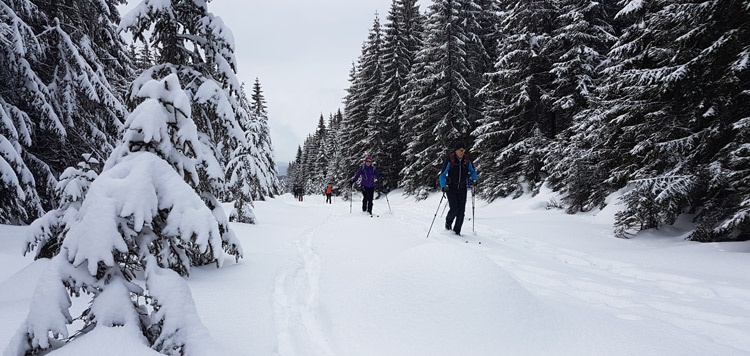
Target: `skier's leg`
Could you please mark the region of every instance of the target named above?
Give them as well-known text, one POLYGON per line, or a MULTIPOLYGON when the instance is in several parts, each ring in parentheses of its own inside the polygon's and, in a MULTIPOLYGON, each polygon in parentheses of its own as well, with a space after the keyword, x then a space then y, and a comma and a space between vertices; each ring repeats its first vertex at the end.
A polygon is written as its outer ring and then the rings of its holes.
POLYGON ((456 191, 456 221, 453 230, 457 233, 455 234, 460 234, 465 215, 465 208, 467 197, 467 190, 463 189, 463 190, 456 191))
POLYGON ((372 188, 368 188, 368 211, 371 215, 372 213, 373 204, 374 194, 374 187, 372 188))
POLYGON ((456 216, 456 210, 455 208, 457 204, 457 196, 455 190, 450 190, 445 194, 448 200, 449 210, 446 216, 446 228, 450 230, 450 227, 453 223, 454 219, 456 216))
POLYGON ((362 187, 361 190, 363 199, 362 202, 362 211, 365 212, 367 211, 367 191, 365 187, 362 187))

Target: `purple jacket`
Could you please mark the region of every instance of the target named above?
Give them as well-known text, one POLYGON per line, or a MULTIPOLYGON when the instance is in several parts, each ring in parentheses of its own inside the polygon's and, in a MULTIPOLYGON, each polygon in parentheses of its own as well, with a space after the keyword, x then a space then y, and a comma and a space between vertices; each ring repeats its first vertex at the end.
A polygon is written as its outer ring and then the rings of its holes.
POLYGON ((362 166, 353 178, 353 182, 356 182, 361 176, 361 185, 368 188, 373 188, 375 185, 375 183, 379 177, 378 171, 372 166, 362 166))

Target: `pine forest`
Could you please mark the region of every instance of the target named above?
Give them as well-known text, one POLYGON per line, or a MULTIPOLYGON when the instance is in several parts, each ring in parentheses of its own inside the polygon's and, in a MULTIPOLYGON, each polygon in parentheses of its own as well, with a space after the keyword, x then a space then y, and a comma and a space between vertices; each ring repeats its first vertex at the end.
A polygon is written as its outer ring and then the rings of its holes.
POLYGON ((624 209, 616 215, 615 235, 626 238, 638 231, 672 224, 680 215, 690 214, 697 228, 688 238, 696 242, 750 240, 750 2, 745 0, 718 1, 435 0, 422 12, 416 0, 394 0, 384 21, 376 14, 359 56, 351 69, 343 110, 320 118, 317 128, 298 149, 295 161, 290 163, 286 185, 303 185, 307 191, 321 191, 331 182, 345 195, 352 188, 351 179, 366 155, 371 155, 383 178, 376 190, 383 195, 398 187, 420 199, 438 188, 437 178, 443 162, 456 141, 465 144, 480 176, 475 188, 487 200, 538 193, 544 184, 562 195, 561 201, 550 202, 550 207, 562 208, 571 214, 599 209, 608 204, 623 204, 624 209), (605 201, 610 194, 622 191, 619 201, 605 201))

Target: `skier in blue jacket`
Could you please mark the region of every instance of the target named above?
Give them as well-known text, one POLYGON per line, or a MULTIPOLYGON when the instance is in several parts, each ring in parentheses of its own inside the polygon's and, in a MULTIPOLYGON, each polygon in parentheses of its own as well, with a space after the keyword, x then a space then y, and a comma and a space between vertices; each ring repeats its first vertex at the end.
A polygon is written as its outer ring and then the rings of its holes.
POLYGON ((377 169, 372 166, 372 159, 369 155, 365 157, 365 165, 360 168, 352 179, 352 185, 359 180, 362 187, 363 198, 362 211, 370 213, 372 216, 373 199, 374 195, 375 185, 378 180, 379 176, 377 169))
POLYGON ((446 217, 445 228, 449 230, 452 228, 456 235, 460 235, 465 213, 465 208, 467 197, 467 187, 476 181, 477 175, 472 163, 466 153, 466 149, 463 143, 458 142, 454 146, 455 152, 448 157, 443 164, 443 168, 439 177, 441 189, 446 195, 448 200, 450 209, 446 217), (455 218, 455 224, 452 223, 455 218))

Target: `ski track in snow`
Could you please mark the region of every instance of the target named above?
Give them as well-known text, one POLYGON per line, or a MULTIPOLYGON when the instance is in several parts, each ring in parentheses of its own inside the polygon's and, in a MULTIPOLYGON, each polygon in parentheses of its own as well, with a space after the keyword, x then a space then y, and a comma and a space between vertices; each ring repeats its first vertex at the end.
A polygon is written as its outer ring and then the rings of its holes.
POLYGON ((321 266, 321 261, 313 246, 313 239, 317 230, 334 219, 335 214, 330 214, 328 219, 308 230, 302 239, 295 241, 299 258, 296 264, 289 269, 278 274, 275 279, 274 294, 274 315, 277 330, 279 354, 283 356, 308 355, 330 356, 335 354, 326 340, 327 334, 322 328, 317 316, 319 312, 319 290, 321 266))
MULTIPOLYGON (((701 335, 717 343, 750 353, 750 340, 747 336, 750 289, 724 285, 720 282, 705 281, 677 274, 651 271, 645 266, 597 257, 573 249, 560 247, 515 233, 477 224, 473 233, 470 206, 464 224, 464 236, 459 237, 443 228, 442 204, 439 211, 422 208, 401 209, 397 206, 380 214, 388 223, 401 225, 406 238, 423 239, 425 243, 438 242, 455 243, 482 253, 512 275, 531 292, 552 300, 567 299, 591 307, 604 309, 624 320, 656 319, 696 335, 701 335), (709 310, 704 303, 693 302, 712 298, 721 308, 709 310), (429 226, 420 222, 431 221, 435 218, 429 238, 425 239, 429 226), (738 313, 716 312, 730 309, 738 313)), ((297 264, 277 275, 274 290, 274 312, 279 342, 279 354, 283 356, 308 355, 336 355, 327 337, 331 332, 321 325, 319 295, 321 260, 314 247, 313 240, 318 229, 337 220, 350 218, 350 214, 337 214, 331 211, 327 219, 308 230, 302 239, 296 241, 299 258, 297 264)))
POLYGON ((429 225, 415 227, 413 221, 425 221, 425 215, 435 219, 428 240, 457 243, 482 253, 509 272, 530 290, 541 295, 563 295, 581 301, 586 305, 609 309, 611 313, 625 320, 637 320, 646 315, 692 333, 705 336, 717 343, 729 346, 750 353, 750 339, 747 335, 747 328, 750 324, 746 316, 750 310, 750 289, 722 285, 715 282, 699 280, 681 275, 651 271, 645 266, 605 259, 567 248, 562 248, 513 233, 479 224, 475 225, 476 234, 471 229, 471 212, 469 204, 462 231, 464 236, 458 237, 443 228, 442 204, 438 212, 415 208, 410 211, 399 211, 396 220, 411 227, 411 231, 423 229, 422 238, 426 236, 429 225), (704 309, 705 303, 692 303, 697 299, 716 299, 722 310, 735 309, 738 313, 728 314, 704 309), (565 273, 566 268, 576 269, 577 273, 565 273), (580 278, 582 274, 590 274, 590 278, 580 278))
POLYGON ((524 285, 537 287, 539 293, 544 294, 564 293, 587 304, 616 310, 616 315, 623 319, 636 320, 647 315, 692 333, 706 336, 715 342, 750 352, 750 340, 747 336, 748 319, 737 315, 746 315, 750 307, 747 302, 750 298, 750 289, 732 287, 679 275, 649 271, 648 267, 599 258, 575 250, 554 247, 549 244, 506 232, 500 232, 482 225, 481 229, 486 236, 508 249, 523 250, 553 263, 554 268, 545 268, 533 260, 526 261, 516 260, 506 257, 523 255, 518 253, 496 254, 488 256, 519 279, 524 285), (722 308, 738 309, 736 316, 700 308, 706 303, 691 303, 696 299, 717 299, 717 303, 723 303, 722 308), (590 274, 591 278, 581 278, 570 280, 571 276, 580 276, 581 272, 570 274, 561 273, 565 265, 590 274), (628 310, 639 310, 637 317, 628 310), (632 285, 632 288, 622 288, 623 285, 632 285), (745 340, 738 344, 736 340, 745 340))

